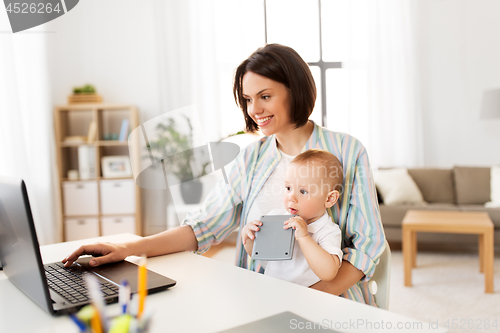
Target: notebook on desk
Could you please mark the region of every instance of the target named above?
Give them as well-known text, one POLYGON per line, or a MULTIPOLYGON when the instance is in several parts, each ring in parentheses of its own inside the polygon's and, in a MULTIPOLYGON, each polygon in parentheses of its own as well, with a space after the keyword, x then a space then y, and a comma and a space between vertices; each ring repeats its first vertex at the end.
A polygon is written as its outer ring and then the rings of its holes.
POLYGON ((261 319, 256 321, 219 332, 220 333, 252 333, 256 332, 263 333, 285 333, 298 331, 313 332, 338 332, 331 329, 323 323, 314 322, 310 321, 291 312, 287 311, 261 319))
MULTIPOLYGON (((43 265, 25 183, 20 179, 0 177, 0 260, 5 274, 11 282, 42 308, 52 314, 64 313, 74 311, 90 302, 83 278, 85 274, 94 274, 100 283, 101 291, 106 302, 110 303, 118 301, 118 288, 121 281, 125 279, 130 283, 132 293, 137 292, 138 265, 125 261, 93 268, 88 265, 90 257, 81 258, 67 269, 59 262, 43 265)), ((148 293, 153 293, 164 290, 175 285, 177 281, 148 270, 148 293)))

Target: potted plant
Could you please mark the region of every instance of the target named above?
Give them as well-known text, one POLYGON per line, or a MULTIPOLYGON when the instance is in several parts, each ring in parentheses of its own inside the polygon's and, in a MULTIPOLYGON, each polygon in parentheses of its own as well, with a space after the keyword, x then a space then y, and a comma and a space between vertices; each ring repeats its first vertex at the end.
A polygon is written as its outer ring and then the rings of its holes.
MULTIPOLYGON (((167 118, 156 125, 156 137, 149 144, 148 148, 150 152, 155 160, 164 162, 168 172, 176 177, 180 183, 181 192, 183 199, 186 204, 195 204, 200 202, 203 186, 199 178, 207 174, 207 168, 209 162, 200 163, 200 157, 194 155, 205 151, 204 150, 193 147, 193 128, 189 117, 183 115, 189 128, 188 132, 179 131, 179 127, 174 118, 167 118)), ((144 158, 150 158, 149 152, 144 158)), ((201 158, 202 162, 208 160, 201 158)))
POLYGON ((81 87, 74 87, 72 95, 68 96, 68 104, 83 103, 102 103, 102 96, 98 95, 94 86, 89 84, 87 84, 81 87))

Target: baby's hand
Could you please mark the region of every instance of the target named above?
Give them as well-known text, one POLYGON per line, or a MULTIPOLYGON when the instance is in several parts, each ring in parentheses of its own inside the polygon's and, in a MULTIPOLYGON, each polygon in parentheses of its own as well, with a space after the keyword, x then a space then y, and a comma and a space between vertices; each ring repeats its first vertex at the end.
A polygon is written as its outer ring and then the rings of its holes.
POLYGON ((246 244, 247 239, 254 240, 255 238, 255 232, 260 230, 259 226, 261 226, 263 222, 256 220, 253 221, 248 223, 247 223, 243 229, 242 234, 242 240, 243 244, 246 244))
POLYGON ((307 228, 307 223, 299 216, 295 216, 284 222, 285 224, 284 229, 292 228, 296 230, 295 233, 295 238, 297 239, 301 237, 308 236, 309 234, 307 228))

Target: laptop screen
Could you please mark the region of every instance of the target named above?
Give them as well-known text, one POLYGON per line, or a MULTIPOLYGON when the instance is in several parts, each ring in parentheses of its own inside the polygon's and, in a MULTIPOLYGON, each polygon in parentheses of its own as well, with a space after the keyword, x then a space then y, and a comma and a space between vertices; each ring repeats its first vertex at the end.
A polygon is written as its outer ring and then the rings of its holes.
POLYGON ((0 260, 2 264, 4 272, 10 281, 41 307, 50 313, 54 313, 48 292, 48 288, 45 281, 43 268, 39 248, 39 244, 37 239, 26 188, 24 182, 20 179, 0 177, 0 260))

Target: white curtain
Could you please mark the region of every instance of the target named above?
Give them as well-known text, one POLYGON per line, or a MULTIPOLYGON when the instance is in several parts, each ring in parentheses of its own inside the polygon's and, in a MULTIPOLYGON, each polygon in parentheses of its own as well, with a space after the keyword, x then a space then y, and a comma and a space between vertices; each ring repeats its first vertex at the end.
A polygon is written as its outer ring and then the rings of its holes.
POLYGON ((235 104, 232 92, 232 88, 234 72, 238 65, 259 47, 263 46, 265 41, 264 14, 264 5, 263 0, 242 0, 238 1, 230 0, 190 0, 191 26, 191 60, 193 69, 191 74, 193 91, 192 100, 194 104, 198 105, 201 112, 200 116, 203 120, 204 128, 204 133, 208 141, 215 141, 244 129, 245 123, 240 110, 235 104))
POLYGON ((414 167, 423 165, 423 148, 421 107, 419 103, 418 76, 416 56, 416 38, 414 29, 412 0, 353 0, 338 6, 345 14, 346 27, 340 40, 344 51, 338 53, 343 55, 343 68, 329 71, 327 78, 330 88, 328 98, 328 128, 348 133, 360 139, 367 148, 373 166, 391 166, 414 167))
MULTIPOLYGON (((348 133, 360 139, 367 148, 373 166, 419 166, 423 163, 421 127, 414 48, 415 38, 412 26, 411 0, 322 0, 323 41, 325 50, 329 46, 331 61, 341 61, 344 68, 327 71, 328 128, 348 133)), ((163 112, 191 104, 197 104, 206 140, 213 141, 243 129, 244 125, 241 113, 234 103, 232 92, 232 81, 235 68, 257 48, 263 45, 265 40, 264 2, 253 0, 216 0, 164 1, 156 0, 155 5, 155 22, 160 59, 158 76, 161 83, 163 112)), ((280 19, 286 20, 279 10, 272 17, 276 29, 280 29, 280 19)), ((299 9, 316 3, 295 1, 293 7, 299 9)), ((271 42, 286 43, 282 39, 271 42)), ((279 6, 280 2, 268 2, 279 6)), ((144 210, 151 215, 152 209, 144 210)))
MULTIPOLYGON (((259 47, 263 45, 265 40, 264 29, 263 0, 245 0, 241 1, 225 0, 191 0, 187 1, 169 0, 155 0, 153 4, 156 39, 159 57, 158 69, 158 78, 161 94, 162 109, 156 114, 149 114, 142 118, 146 120, 158 115, 189 105, 196 105, 206 142, 219 140, 244 129, 244 121, 240 111, 235 104, 232 94, 232 83, 234 71, 239 64, 259 47)), ((163 221, 165 204, 173 201, 168 192, 163 191, 143 190, 145 207, 146 233, 158 232, 166 227, 158 221, 163 221)), ((210 183, 214 180, 203 179, 210 183)))
MULTIPOLYGON (((417 166, 422 164, 421 125, 415 65, 414 34, 412 29, 411 0, 322 0, 323 22, 345 22, 335 31, 340 31, 345 45, 337 40, 333 43, 344 50, 343 69, 329 71, 328 128, 349 133, 359 138, 367 147, 373 165, 417 166), (328 10, 331 3, 343 7, 342 11, 328 10)), ((243 129, 244 124, 241 112, 234 103, 232 92, 232 81, 234 70, 239 63, 264 43, 264 23, 263 0, 188 0, 154 0, 151 16, 155 27, 158 52, 158 81, 161 92, 161 109, 142 115, 143 122, 170 110, 193 104, 198 104, 206 141, 214 141, 243 129)), ((52 107, 45 52, 46 34, 40 33, 44 25, 25 33, 0 35, 0 174, 25 178, 31 198, 35 220, 42 244, 58 241, 57 216, 56 166, 53 149, 52 107)), ((160 224, 155 232, 163 229, 165 199, 160 191, 144 192, 144 219, 160 224)), ((10 31, 5 11, 0 18, 0 31, 10 31)))
MULTIPOLYGON (((29 33, 12 34, 8 33, 0 34, 0 175, 21 178, 26 182, 29 197, 40 244, 47 244, 60 241, 56 209, 58 200, 56 196, 58 191, 55 191, 56 167, 54 150, 54 138, 52 120, 52 107, 48 76, 47 60, 45 55, 46 35, 39 29, 34 29, 29 33)), ((5 20, 0 19, 0 30, 9 31, 10 27, 5 20)))
POLYGON ((156 0, 154 4, 156 37, 159 55, 158 74, 162 96, 162 113, 192 104, 197 105, 207 141, 214 141, 243 129, 244 123, 240 110, 236 107, 232 94, 232 83, 234 71, 239 64, 259 47, 264 45, 264 12, 263 1, 247 0, 240 1, 224 0, 191 0, 187 1, 169 0, 156 0))
MULTIPOLYGON (((418 97, 418 82, 412 0, 322 0, 323 42, 326 61, 341 61, 344 68, 327 70, 327 125, 331 129, 348 133, 360 139, 367 148, 373 165, 384 166, 423 166, 423 154, 421 109, 418 97)), ((160 57, 160 81, 164 83, 162 87, 165 111, 190 104, 198 104, 207 141, 216 140, 242 129, 244 125, 241 113, 235 105, 232 96, 232 81, 234 70, 240 62, 264 42, 264 1, 194 0, 183 2, 171 1, 156 1, 158 7, 157 26, 160 57)), ((296 11, 313 3, 297 1, 291 3, 296 11)), ((269 18, 277 25, 286 18, 277 14, 269 18)), ((285 6, 280 2, 270 1, 270 4, 285 6)), ((287 34, 280 30, 278 34, 284 38, 287 34)), ((295 47, 300 48, 300 42, 296 41, 295 47)))

